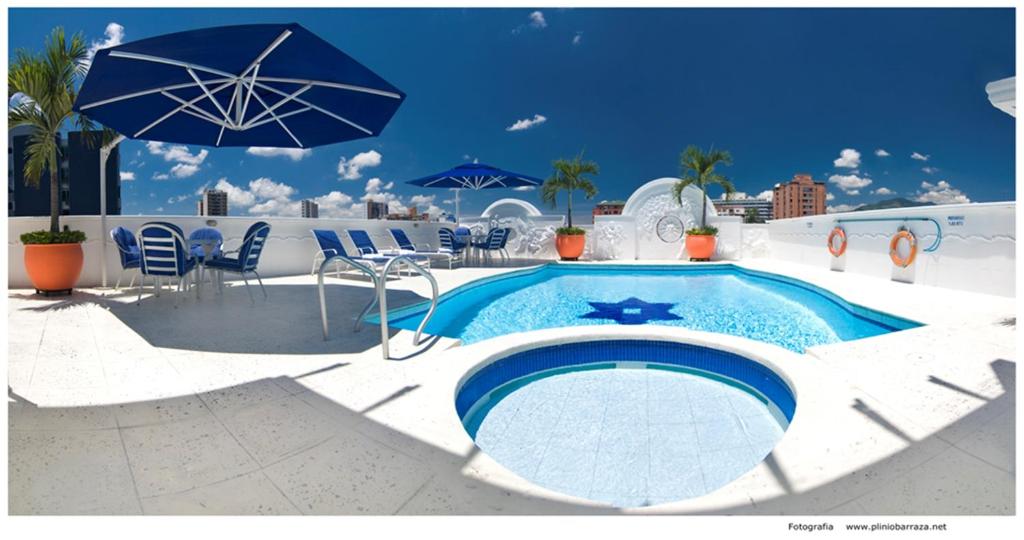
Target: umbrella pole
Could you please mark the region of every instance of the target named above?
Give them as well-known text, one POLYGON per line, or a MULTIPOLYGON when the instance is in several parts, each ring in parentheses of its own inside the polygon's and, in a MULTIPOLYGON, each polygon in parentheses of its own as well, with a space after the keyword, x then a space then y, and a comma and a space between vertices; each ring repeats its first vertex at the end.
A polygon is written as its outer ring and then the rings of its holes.
POLYGON ((455 192, 456 192, 455 199, 456 224, 459 224, 461 219, 460 212, 460 189, 456 187, 455 192))
POLYGON ((126 138, 124 135, 118 135, 115 139, 100 149, 100 204, 101 252, 100 256, 101 270, 101 288, 107 288, 107 223, 106 164, 113 149, 126 138))

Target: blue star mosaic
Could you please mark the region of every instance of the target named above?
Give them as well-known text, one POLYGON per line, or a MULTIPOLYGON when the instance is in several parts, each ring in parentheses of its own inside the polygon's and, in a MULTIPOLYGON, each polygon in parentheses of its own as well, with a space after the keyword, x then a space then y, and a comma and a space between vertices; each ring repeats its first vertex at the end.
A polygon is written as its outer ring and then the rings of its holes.
POLYGON ((681 317, 669 311, 677 304, 673 303, 649 303, 634 297, 615 303, 587 302, 594 308, 592 312, 582 315, 581 318, 596 319, 609 319, 619 323, 629 325, 644 324, 652 321, 663 320, 679 320, 681 317))

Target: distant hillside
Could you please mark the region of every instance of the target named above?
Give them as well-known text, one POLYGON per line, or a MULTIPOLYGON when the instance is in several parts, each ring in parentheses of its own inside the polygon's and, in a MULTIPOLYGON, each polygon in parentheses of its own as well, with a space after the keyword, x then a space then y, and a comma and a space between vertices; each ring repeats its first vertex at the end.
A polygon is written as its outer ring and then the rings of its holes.
POLYGON ((934 203, 928 202, 918 202, 903 198, 894 198, 860 206, 853 211, 877 210, 908 207, 929 206, 935 205, 934 203))

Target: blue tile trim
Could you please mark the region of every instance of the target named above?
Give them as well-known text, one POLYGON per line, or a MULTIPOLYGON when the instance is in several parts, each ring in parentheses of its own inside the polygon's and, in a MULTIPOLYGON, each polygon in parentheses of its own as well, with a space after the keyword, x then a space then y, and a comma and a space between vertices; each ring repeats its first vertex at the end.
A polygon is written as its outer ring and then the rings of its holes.
POLYGON ((773 403, 790 422, 795 412, 796 404, 792 391, 782 378, 768 367, 737 354, 696 345, 663 341, 622 339, 585 341, 536 348, 513 354, 489 364, 473 375, 459 388, 456 397, 456 410, 460 418, 466 423, 468 414, 478 402, 494 390, 512 381, 538 372, 574 366, 584 369, 591 364, 628 361, 646 362, 678 366, 725 376, 754 388, 773 403))

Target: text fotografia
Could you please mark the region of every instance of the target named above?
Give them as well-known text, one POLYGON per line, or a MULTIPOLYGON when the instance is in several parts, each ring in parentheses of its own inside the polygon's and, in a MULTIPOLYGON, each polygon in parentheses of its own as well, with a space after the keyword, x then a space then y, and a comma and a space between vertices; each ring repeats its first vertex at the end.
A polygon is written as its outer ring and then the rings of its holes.
POLYGON ((834 526, 830 523, 827 522, 810 524, 811 523, 791 523, 788 524, 788 529, 792 531, 806 531, 810 532, 819 531, 830 531, 834 530, 834 526))

